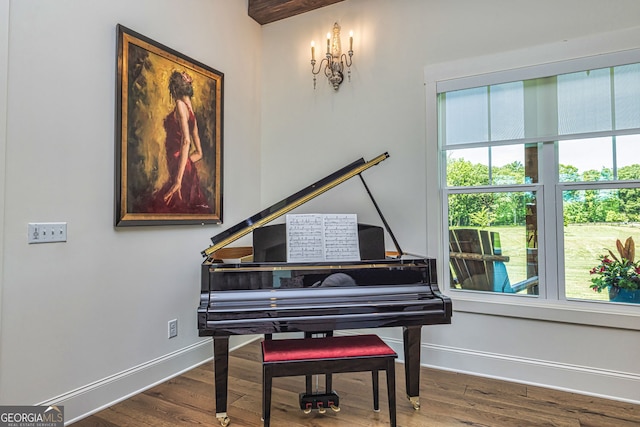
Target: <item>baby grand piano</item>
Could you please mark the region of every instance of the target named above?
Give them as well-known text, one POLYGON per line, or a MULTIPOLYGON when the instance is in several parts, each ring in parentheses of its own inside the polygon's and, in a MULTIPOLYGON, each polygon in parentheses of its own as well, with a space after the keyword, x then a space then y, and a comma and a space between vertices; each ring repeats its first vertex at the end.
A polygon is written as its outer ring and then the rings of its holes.
POLYGON ((302 332, 307 333, 366 328, 403 327, 406 393, 414 408, 419 409, 419 386, 421 329, 422 325, 451 323, 452 309, 451 299, 440 293, 437 283, 435 259, 404 256, 360 173, 386 159, 389 155, 385 153, 368 162, 360 159, 242 222, 211 238, 213 244, 201 253, 206 258, 201 267, 201 295, 198 316, 199 336, 213 336, 216 410, 216 416, 222 426, 228 425, 227 402, 229 337, 233 335, 302 332), (361 261, 353 262, 288 263, 279 259, 277 245, 257 252, 252 262, 239 262, 227 260, 236 257, 233 248, 225 248, 228 244, 256 230, 269 228, 266 224, 356 175, 359 176, 394 243, 398 254, 397 258, 385 257, 383 242, 380 259, 366 259, 369 245, 364 235, 372 231, 360 233, 361 261))

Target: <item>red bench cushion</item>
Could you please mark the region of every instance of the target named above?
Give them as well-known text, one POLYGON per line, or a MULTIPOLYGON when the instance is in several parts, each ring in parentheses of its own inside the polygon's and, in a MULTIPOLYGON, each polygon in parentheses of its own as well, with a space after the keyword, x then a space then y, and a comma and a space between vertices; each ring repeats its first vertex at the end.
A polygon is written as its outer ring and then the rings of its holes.
POLYGON ((263 340, 262 345, 264 362, 297 361, 304 360, 375 356, 397 356, 395 352, 376 335, 369 335, 343 336, 318 338, 263 340))

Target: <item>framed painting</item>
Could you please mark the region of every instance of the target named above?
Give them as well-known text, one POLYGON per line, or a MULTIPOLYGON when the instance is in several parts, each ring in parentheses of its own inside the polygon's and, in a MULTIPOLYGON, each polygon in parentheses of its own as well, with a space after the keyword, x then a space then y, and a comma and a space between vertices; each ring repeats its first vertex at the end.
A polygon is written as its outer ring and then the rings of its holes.
POLYGON ((194 224, 222 223, 222 179, 223 73, 156 42, 123 26, 117 25, 116 128, 115 226, 194 224))

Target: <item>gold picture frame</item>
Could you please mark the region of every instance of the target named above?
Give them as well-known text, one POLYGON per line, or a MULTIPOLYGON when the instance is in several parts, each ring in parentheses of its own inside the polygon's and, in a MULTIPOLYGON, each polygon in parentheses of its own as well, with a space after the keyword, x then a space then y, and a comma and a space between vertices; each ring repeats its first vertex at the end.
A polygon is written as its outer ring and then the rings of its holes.
POLYGON ((198 224, 222 223, 222 171, 224 74, 216 70, 152 40, 121 25, 117 25, 116 123, 115 188, 115 226, 198 224))

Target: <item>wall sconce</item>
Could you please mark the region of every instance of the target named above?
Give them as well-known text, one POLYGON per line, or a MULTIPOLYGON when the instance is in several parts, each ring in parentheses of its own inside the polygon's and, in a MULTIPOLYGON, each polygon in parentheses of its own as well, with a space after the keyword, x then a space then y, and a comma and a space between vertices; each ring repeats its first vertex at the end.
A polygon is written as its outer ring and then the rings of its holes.
POLYGON ((343 73, 345 64, 347 67, 347 73, 349 81, 351 76, 350 66, 352 65, 353 45, 353 31, 350 31, 348 57, 341 52, 340 27, 336 21, 333 27, 333 33, 327 33, 326 56, 320 61, 317 71, 315 68, 316 63, 315 56, 315 43, 311 41, 311 60, 314 88, 316 88, 316 76, 322 69, 336 92, 344 77, 343 73), (325 64, 323 69, 323 63, 325 64))

